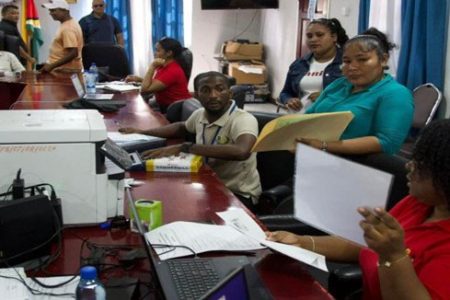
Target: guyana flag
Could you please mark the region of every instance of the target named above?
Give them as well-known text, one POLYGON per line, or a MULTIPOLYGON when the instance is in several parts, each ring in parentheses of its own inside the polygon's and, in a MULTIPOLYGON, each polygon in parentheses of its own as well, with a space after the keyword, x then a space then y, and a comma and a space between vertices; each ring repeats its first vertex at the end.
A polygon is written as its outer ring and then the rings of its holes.
POLYGON ((22 0, 22 35, 30 50, 30 54, 39 62, 39 49, 42 45, 43 41, 41 29, 40 22, 37 10, 35 5, 34 0, 22 0))

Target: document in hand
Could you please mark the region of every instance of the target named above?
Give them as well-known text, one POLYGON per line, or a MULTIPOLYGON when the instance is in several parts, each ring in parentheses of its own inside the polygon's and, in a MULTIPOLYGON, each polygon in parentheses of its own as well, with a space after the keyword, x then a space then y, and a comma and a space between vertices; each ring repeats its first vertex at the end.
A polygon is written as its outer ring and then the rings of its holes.
POLYGON ((339 157, 310 147, 299 143, 296 154, 296 163, 294 203, 294 215, 299 220, 331 234, 337 235, 361 245, 366 245, 363 236, 363 232, 358 223, 362 218, 357 211, 357 207, 384 207, 391 187, 392 175, 339 157))
POLYGON ((250 251, 260 249, 267 247, 275 251, 325 271, 327 271, 325 260, 323 256, 307 250, 294 246, 268 241, 265 234, 257 223, 243 210, 239 208, 234 208, 226 211, 217 213, 225 222, 226 225, 214 225, 189 222, 174 222, 160 227, 145 234, 147 240, 153 247, 161 260, 191 255, 195 253, 201 253, 211 251, 250 251), (160 245, 172 245, 165 247, 160 245), (189 247, 192 251, 188 250, 189 247))
POLYGON ((296 139, 305 138, 318 139, 322 141, 337 141, 345 129, 353 118, 353 114, 348 111, 344 112, 307 114, 290 114, 274 119, 264 126, 251 152, 257 152, 281 150, 295 150, 296 139))

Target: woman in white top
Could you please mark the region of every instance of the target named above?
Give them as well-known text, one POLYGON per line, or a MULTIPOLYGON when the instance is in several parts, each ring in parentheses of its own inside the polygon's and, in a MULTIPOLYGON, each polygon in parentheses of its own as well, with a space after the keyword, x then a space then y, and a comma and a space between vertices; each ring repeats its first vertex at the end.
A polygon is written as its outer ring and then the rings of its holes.
POLYGON ((280 94, 279 98, 282 103, 286 104, 289 109, 296 111, 304 110, 308 105, 314 101, 325 87, 336 79, 342 76, 341 70, 342 58, 342 53, 341 46, 349 39, 337 18, 327 19, 321 18, 310 22, 307 29, 306 40, 307 45, 311 52, 303 57, 298 59, 292 63, 289 69, 284 86, 280 94))

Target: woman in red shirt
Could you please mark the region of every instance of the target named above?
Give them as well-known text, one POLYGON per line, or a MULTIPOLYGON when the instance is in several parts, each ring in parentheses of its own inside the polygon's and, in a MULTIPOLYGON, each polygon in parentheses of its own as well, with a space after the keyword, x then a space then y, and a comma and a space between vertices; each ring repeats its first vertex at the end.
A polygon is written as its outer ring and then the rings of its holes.
POLYGON ((415 147, 412 160, 406 165, 409 172, 407 176, 410 195, 397 204, 389 213, 380 207, 372 211, 366 208, 358 208, 359 212, 364 218, 360 223, 368 248, 362 248, 334 236, 322 236, 318 237, 300 236, 284 231, 268 233, 268 239, 305 248, 324 255, 329 259, 336 261, 359 262, 363 272, 363 299, 422 299, 450 299, 450 133, 450 120, 446 119, 433 122, 425 128, 415 147))
POLYGON ((161 112, 165 112, 168 106, 174 102, 191 98, 191 95, 188 90, 188 71, 185 67, 181 58, 181 54, 184 49, 177 40, 170 38, 163 38, 156 43, 155 58, 149 67, 143 79, 136 76, 128 76, 125 81, 142 81, 141 90, 142 93, 153 93, 160 108, 161 112))

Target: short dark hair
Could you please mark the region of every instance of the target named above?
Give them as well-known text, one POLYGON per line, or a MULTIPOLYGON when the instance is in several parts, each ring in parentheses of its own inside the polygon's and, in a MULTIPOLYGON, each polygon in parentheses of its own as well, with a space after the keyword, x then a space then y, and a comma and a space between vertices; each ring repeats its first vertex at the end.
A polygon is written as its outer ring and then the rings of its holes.
POLYGON ((361 34, 354 37, 347 41, 344 47, 345 48, 354 43, 358 43, 362 45, 366 51, 370 51, 375 50, 380 59, 384 57, 384 55, 389 55, 390 50, 392 50, 396 45, 389 41, 388 37, 384 33, 373 27, 372 27, 367 30, 361 34))
POLYGON ((1 12, 2 16, 6 15, 10 10, 17 9, 18 11, 19 7, 13 4, 7 4, 9 5, 6 5, 2 8, 1 12))
POLYGON ((315 24, 319 24, 324 26, 329 29, 329 31, 337 36, 337 44, 342 47, 347 41, 349 39, 344 28, 342 26, 338 19, 334 18, 329 19, 325 18, 320 18, 312 21, 307 25, 315 24))
POLYGON ((205 78, 214 77, 218 77, 223 78, 227 86, 227 88, 230 88, 229 80, 227 76, 225 74, 215 71, 208 71, 210 72, 206 72, 198 74, 194 79, 194 91, 197 92, 199 88, 200 81, 205 78))
POLYGON ((450 119, 443 119, 434 121, 424 128, 416 143, 413 152, 412 159, 415 163, 420 177, 420 173, 431 177, 434 187, 440 192, 442 192, 450 207, 450 119))

